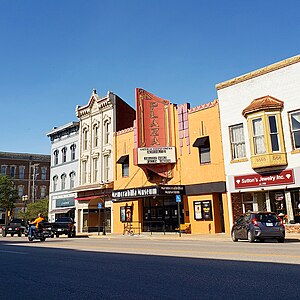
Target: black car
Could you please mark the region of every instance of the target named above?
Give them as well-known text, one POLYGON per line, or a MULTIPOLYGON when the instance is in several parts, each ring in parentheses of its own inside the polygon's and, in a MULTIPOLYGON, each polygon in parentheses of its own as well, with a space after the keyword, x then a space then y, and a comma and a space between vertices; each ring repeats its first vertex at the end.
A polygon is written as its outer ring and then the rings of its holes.
POLYGON ((21 237, 23 233, 24 234, 26 226, 26 224, 24 220, 22 219, 12 219, 7 225, 2 227, 2 236, 4 237, 9 234, 9 235, 14 236, 15 234, 21 237))
POLYGON ((283 243, 285 239, 285 228, 281 220, 275 213, 271 212, 248 212, 243 215, 239 217, 232 227, 231 236, 234 242, 238 241, 239 239, 244 240, 248 240, 249 242, 253 242, 257 240, 263 241, 265 239, 277 239, 279 243, 283 243))
POLYGON ((57 238, 61 235, 63 234, 68 235, 69 239, 70 237, 74 237, 76 236, 76 232, 75 221, 70 217, 59 217, 61 218, 57 218, 53 224, 52 222, 52 229, 54 233, 57 238))

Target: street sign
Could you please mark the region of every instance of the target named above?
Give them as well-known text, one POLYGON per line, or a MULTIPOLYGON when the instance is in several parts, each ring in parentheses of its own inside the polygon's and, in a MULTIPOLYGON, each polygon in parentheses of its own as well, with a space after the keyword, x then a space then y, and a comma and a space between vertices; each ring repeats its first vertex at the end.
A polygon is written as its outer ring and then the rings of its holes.
POLYGON ((176 202, 179 203, 181 202, 181 195, 176 195, 176 202))
POLYGON ((101 209, 102 207, 102 203, 100 201, 98 204, 98 209, 101 209))

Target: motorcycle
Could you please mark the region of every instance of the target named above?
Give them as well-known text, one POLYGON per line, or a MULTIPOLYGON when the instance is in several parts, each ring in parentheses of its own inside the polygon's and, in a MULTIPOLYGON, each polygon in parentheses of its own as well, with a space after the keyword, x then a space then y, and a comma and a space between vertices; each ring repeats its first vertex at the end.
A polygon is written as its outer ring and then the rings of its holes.
POLYGON ((49 233, 49 229, 46 227, 44 226, 47 224, 40 222, 38 228, 37 228, 32 232, 32 236, 29 235, 29 227, 33 225, 28 225, 27 233, 28 235, 28 240, 31 241, 36 240, 45 241, 47 237, 51 237, 51 233, 49 233))

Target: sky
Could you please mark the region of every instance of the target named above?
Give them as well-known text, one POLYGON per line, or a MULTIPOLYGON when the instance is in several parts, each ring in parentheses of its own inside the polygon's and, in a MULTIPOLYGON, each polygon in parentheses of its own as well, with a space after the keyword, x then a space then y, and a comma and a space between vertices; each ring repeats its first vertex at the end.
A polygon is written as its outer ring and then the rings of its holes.
POLYGON ((76 105, 87 105, 94 87, 101 98, 109 91, 114 92, 135 109, 135 88, 142 88, 160 97, 177 104, 189 102, 192 107, 212 101, 217 98, 215 85, 219 83, 293 56, 300 54, 300 0, 255 0, 249 1, 229 0, 40 0, 0 0, 0 113, 1 119, 0 142, 0 152, 8 152, 50 154, 51 144, 46 134, 54 128, 76 120, 76 105))

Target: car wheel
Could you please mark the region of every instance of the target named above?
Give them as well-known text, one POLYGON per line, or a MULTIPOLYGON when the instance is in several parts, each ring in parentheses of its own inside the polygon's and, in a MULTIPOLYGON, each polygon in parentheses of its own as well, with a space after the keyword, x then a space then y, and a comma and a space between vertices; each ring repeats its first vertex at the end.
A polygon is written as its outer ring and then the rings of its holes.
POLYGON ((250 243, 254 242, 254 238, 253 233, 249 230, 247 234, 247 238, 250 243))
POLYGON ((278 242, 280 243, 284 243, 285 239, 284 237, 280 237, 282 238, 278 238, 278 242))
POLYGON ((233 242, 237 242, 238 240, 238 238, 236 238, 236 234, 235 231, 232 231, 231 237, 233 242))
POLYGON ((13 235, 15 234, 11 233, 11 237, 15 236, 13 235))
POLYGON ((30 241, 33 241, 33 237, 28 236, 28 240, 30 241))
POLYGON ((57 237, 55 238, 59 238, 59 234, 54 235, 57 237))
POLYGON ((44 237, 39 240, 42 242, 43 242, 47 239, 44 237))

